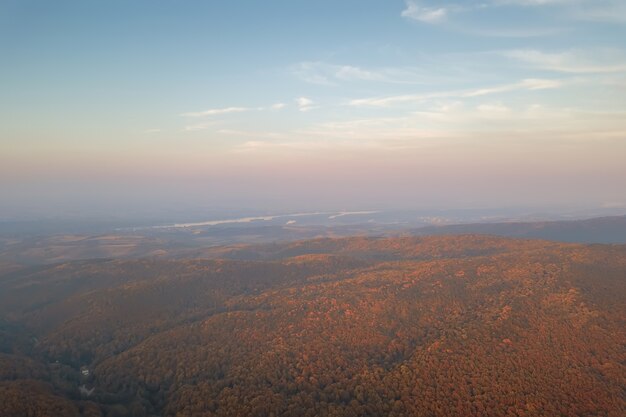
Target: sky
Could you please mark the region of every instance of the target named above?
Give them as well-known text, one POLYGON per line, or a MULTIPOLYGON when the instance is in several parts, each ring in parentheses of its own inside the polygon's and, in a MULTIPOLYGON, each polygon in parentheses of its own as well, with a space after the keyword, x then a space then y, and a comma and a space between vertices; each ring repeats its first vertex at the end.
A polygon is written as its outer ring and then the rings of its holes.
POLYGON ((435 208, 571 205, 610 207, 626 205, 626 0, 487 0, 481 1, 311 0, 223 1, 97 0, 1 0, 0 15, 0 219, 32 212, 79 213, 97 209, 117 211, 180 207, 243 207, 284 211, 330 209, 435 208))

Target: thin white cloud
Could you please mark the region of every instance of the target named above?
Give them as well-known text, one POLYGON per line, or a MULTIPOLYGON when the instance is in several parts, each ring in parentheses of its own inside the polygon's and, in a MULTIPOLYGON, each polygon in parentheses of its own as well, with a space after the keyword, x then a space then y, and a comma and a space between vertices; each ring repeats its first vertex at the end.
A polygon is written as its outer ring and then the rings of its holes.
POLYGON ((444 7, 424 7, 418 4, 418 2, 411 0, 406 2, 406 9, 402 10, 401 16, 407 18, 418 21, 431 24, 440 22, 446 19, 448 13, 448 9, 444 7))
POLYGON ((594 111, 561 107, 552 107, 539 104, 518 105, 513 107, 501 102, 484 102, 474 105, 457 101, 450 104, 437 105, 422 111, 411 113, 420 121, 419 126, 432 126, 448 133, 456 132, 487 131, 493 130, 515 132, 533 132, 568 131, 567 135, 572 135, 583 132, 587 134, 603 131, 612 133, 623 131, 626 125, 622 120, 625 113, 618 111, 594 111))
POLYGON ((293 75, 305 82, 318 85, 331 86, 336 86, 348 83, 412 84, 430 84, 436 82, 456 80, 456 75, 447 77, 439 62, 435 72, 429 67, 435 65, 433 57, 421 54, 419 58, 419 65, 411 66, 397 66, 367 67, 345 64, 338 64, 320 61, 307 61, 292 65, 289 69, 293 75))
POLYGON ((468 91, 458 94, 459 97, 475 97, 495 94, 507 92, 515 90, 519 88, 519 82, 514 84, 503 85, 497 86, 477 89, 468 91))
POLYGON ((500 5, 509 5, 532 6, 536 6, 559 5, 576 4, 581 2, 581 0, 496 0, 493 4, 500 5))
POLYGON ((321 127, 329 129, 329 131, 349 131, 364 128, 370 129, 374 127, 397 125, 403 122, 406 119, 403 117, 377 117, 373 118, 366 118, 334 122, 326 122, 319 125, 321 127))
POLYGON ((308 83, 320 85, 331 85, 335 84, 331 81, 332 75, 327 74, 327 71, 320 71, 320 62, 301 62, 291 68, 292 73, 297 77, 304 81, 308 83))
POLYGON ((148 134, 158 133, 161 132, 161 129, 157 128, 150 128, 152 129, 147 129, 143 131, 143 133, 148 134))
POLYGON ((207 130, 215 126, 216 124, 215 122, 207 121, 209 122, 198 123, 187 125, 183 128, 183 131, 189 132, 193 132, 198 131, 207 130))
MULTIPOLYGON (((584 0, 491 0, 480 2, 458 2, 450 1, 445 4, 434 7, 428 6, 423 6, 421 1, 415 0, 406 0, 406 8, 400 13, 403 17, 421 22, 432 24, 442 23, 454 14, 465 13, 472 13, 487 9, 505 6, 513 6, 522 7, 529 6, 562 5, 579 2, 584 0)), ((532 27, 527 24, 517 27, 508 25, 502 26, 495 22, 491 27, 483 25, 472 25, 471 20, 469 24, 457 24, 453 26, 448 25, 448 29, 471 35, 490 37, 525 38, 550 36, 564 32, 565 29, 558 27, 532 27)))
POLYGON ((317 106, 313 106, 314 102, 310 99, 306 97, 300 97, 295 99, 299 111, 304 112, 317 108, 317 106))
POLYGON ((435 92, 411 95, 403 95, 357 99, 351 100, 347 105, 354 106, 387 107, 397 104, 408 102, 421 102, 429 100, 441 98, 464 97, 468 98, 508 92, 518 90, 537 90, 558 88, 564 85, 564 82, 560 80, 544 79, 525 79, 520 82, 471 90, 449 91, 435 92))
MULTIPOLYGON (((568 3, 573 0, 494 0, 469 4, 459 4, 451 1, 444 5, 431 6, 423 5, 423 2, 418 0, 405 0, 406 8, 401 12, 401 16, 416 21, 433 24, 440 23, 446 20, 452 13, 469 12, 476 10, 485 9, 495 6, 512 5, 523 6, 568 3)), ((505 31, 501 30, 497 33, 505 33, 505 36, 510 37, 529 36, 527 31, 517 31, 513 30, 505 31)), ((484 34, 489 35, 489 30, 484 29, 484 34)))
POLYGON ((511 109, 507 106, 501 103, 486 103, 476 106, 476 112, 477 118, 489 119, 493 120, 497 120, 511 117, 513 113, 511 109))
POLYGON ((362 69, 354 66, 344 65, 345 66, 340 66, 336 69, 335 76, 336 78, 344 80, 359 80, 376 81, 380 81, 385 80, 385 76, 378 73, 362 69))
POLYGON ((461 31, 468 34, 478 36, 505 38, 527 38, 544 37, 558 35, 568 31, 567 29, 560 27, 533 27, 511 28, 501 28, 470 27, 472 28, 463 28, 461 31))
POLYGON ((461 94, 460 97, 474 97, 520 90, 538 90, 559 88, 559 87, 563 86, 563 81, 550 79, 525 79, 520 82, 516 83, 480 89, 471 90, 461 94))
POLYGON ((533 79, 525 79, 519 84, 521 88, 524 88, 530 90, 534 90, 553 89, 562 87, 565 83, 561 80, 551 79, 537 79, 531 78, 533 79))
POLYGON ((537 69, 548 70, 557 72, 582 74, 587 73, 607 73, 626 72, 626 55, 623 51, 612 49, 602 49, 591 52, 587 52, 574 50, 556 53, 548 53, 537 50, 526 49, 524 50, 513 50, 504 52, 503 55, 537 69))
POLYGON ((330 86, 336 85, 340 82, 363 81, 390 82, 401 82, 397 77, 408 76, 403 71, 396 69, 391 69, 373 70, 351 65, 340 65, 323 62, 302 62, 292 66, 291 70, 294 75, 305 82, 313 84, 330 86))
POLYGON ((223 108, 211 109, 203 111, 195 112, 190 112, 181 114, 181 116, 188 117, 203 117, 235 113, 245 112, 250 110, 249 108, 241 107, 229 107, 223 108))
POLYGON ((511 6, 534 7, 548 6, 557 7, 559 14, 574 20, 603 22, 626 23, 626 2, 623 0, 492 0, 492 5, 497 6, 511 6))
POLYGON ((259 112, 264 111, 278 111, 288 106, 284 103, 279 102, 266 107, 231 107, 210 109, 204 111, 183 113, 180 116, 187 118, 199 118, 205 120, 201 122, 188 125, 184 127, 183 131, 193 131, 206 130, 215 125, 219 121, 213 116, 219 116, 238 113, 257 111, 259 112))
POLYGON ((311 126, 277 134, 254 132, 241 136, 248 139, 232 148, 236 152, 301 152, 386 151, 390 152, 438 147, 443 143, 457 143, 463 141, 488 138, 500 143, 515 141, 542 140, 546 138, 563 143, 587 143, 591 140, 620 140, 626 131, 624 112, 591 111, 578 109, 553 107, 537 104, 520 105, 515 100, 511 103, 496 101, 485 101, 473 104, 456 100, 436 104, 421 111, 406 114, 401 117, 395 117, 347 120, 339 122, 316 123, 311 126))
POLYGON ((584 21, 599 22, 620 23, 622 24, 626 23, 626 3, 622 0, 616 0, 602 1, 598 0, 597 2, 590 2, 589 5, 575 9, 571 14, 572 17, 578 20, 584 21))
POLYGON ((300 97, 296 99, 296 102, 299 107, 307 107, 313 104, 313 102, 311 99, 304 97, 300 97))
MULTIPOLYGON (((580 21, 617 23, 621 24, 626 23, 626 1, 622 0, 489 0, 472 4, 459 4, 451 1, 444 5, 435 7, 423 6, 421 1, 415 0, 406 0, 406 8, 400 13, 403 17, 430 24, 440 23, 446 20, 451 14, 459 12, 467 12, 498 7, 516 7, 549 9, 558 16, 580 21)), ((481 27, 463 31, 474 34, 485 36, 525 37, 540 36, 548 36, 563 30, 516 28, 507 28, 493 29, 481 27)))
POLYGON ((281 139, 285 140, 290 138, 286 134, 278 132, 253 131, 249 131, 230 129, 219 129, 217 133, 230 136, 245 137, 249 137, 267 139, 281 139))

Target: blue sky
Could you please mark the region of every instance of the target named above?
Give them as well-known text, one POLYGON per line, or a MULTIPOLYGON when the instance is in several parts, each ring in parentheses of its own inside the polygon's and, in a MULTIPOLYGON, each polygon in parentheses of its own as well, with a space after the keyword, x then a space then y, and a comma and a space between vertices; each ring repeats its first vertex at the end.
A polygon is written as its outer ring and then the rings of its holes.
POLYGON ((122 206, 133 199, 159 203, 175 198, 193 205, 221 203, 274 208, 304 206, 344 207, 551 204, 625 204, 626 150, 626 2, 618 0, 360 1, 4 1, 0 5, 0 90, 0 164, 6 207, 37 206, 104 199, 122 206))

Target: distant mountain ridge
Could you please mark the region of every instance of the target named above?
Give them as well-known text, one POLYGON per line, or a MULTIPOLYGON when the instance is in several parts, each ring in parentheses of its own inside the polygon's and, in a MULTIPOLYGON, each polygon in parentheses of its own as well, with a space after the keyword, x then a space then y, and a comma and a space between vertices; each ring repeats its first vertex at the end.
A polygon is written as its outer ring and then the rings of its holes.
POLYGON ((436 226, 430 226, 414 229, 413 233, 417 235, 445 235, 468 234, 486 234, 517 238, 541 239, 568 242, 617 244, 626 243, 626 216, 612 216, 581 220, 559 221, 525 222, 479 223, 436 226))

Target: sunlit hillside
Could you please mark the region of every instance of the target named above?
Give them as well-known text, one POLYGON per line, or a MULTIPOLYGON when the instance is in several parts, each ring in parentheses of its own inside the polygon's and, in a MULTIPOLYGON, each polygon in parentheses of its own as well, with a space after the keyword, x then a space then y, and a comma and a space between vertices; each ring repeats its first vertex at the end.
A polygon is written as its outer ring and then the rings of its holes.
POLYGON ((467 235, 425 238, 370 238, 326 239, 250 248, 245 252, 224 250, 231 260, 119 260, 74 262, 5 274, 0 281, 1 314, 12 322, 2 328, 2 388, 6 416, 22 416, 24 399, 35 392, 39 393, 28 404, 34 416, 44 416, 53 406, 59 417, 85 415, 244 416, 388 415, 487 416, 594 415, 621 416, 626 406, 623 395, 624 375, 626 246, 568 244, 467 235))

